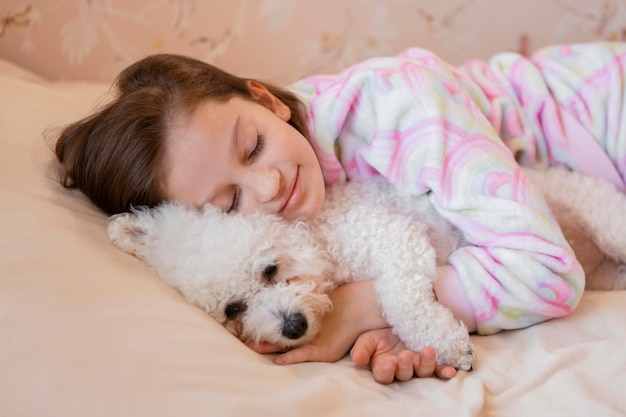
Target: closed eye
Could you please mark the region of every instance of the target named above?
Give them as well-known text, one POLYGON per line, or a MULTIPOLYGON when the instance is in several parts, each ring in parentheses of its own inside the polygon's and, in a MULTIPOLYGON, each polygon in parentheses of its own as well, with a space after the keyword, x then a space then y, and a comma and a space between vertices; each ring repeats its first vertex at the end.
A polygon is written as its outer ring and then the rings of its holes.
POLYGON ((256 144, 254 148, 248 157, 248 162, 251 162, 255 160, 263 149, 264 148, 265 140, 263 135, 257 135, 257 139, 256 144))
MULTIPOLYGON (((247 158, 247 162, 253 162, 258 156, 263 149, 265 143, 264 136, 260 135, 257 135, 257 140, 254 149, 250 153, 247 158)), ((231 205, 226 211, 226 213, 231 213, 237 211, 240 201, 240 188, 236 187, 233 195, 233 199, 231 205)))
POLYGON ((230 206, 226 211, 227 214, 237 211, 239 205, 240 199, 240 188, 236 186, 234 193, 232 202, 230 206))

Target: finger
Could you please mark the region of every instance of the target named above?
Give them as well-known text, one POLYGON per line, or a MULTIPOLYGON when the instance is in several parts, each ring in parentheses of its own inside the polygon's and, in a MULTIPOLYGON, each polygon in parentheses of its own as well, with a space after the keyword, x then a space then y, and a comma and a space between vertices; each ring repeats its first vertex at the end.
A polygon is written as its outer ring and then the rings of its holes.
POLYGON ((407 350, 403 350, 398 354, 395 374, 395 378, 400 381, 407 381, 413 378, 414 374, 414 352, 407 350))
POLYGON ((394 381, 395 375, 395 371, 397 367, 397 357, 386 357, 388 358, 376 360, 376 358, 373 359, 371 364, 372 372, 374 378, 378 383, 383 384, 390 384, 394 381))
POLYGON ((362 346, 355 346, 350 352, 350 356, 352 360, 355 365, 360 367, 365 366, 370 362, 371 356, 366 349, 362 346))
POLYGON ((260 342, 258 343, 246 343, 247 346, 251 349, 258 353, 264 354, 269 353, 274 353, 281 352, 285 349, 283 349, 276 345, 266 342, 260 342))
POLYGON ((376 346, 372 339, 362 335, 355 341, 355 343, 353 347, 350 352, 350 356, 353 362, 357 366, 365 366, 369 364, 372 359, 372 356, 376 350, 376 346))
POLYGON ((454 367, 446 365, 437 365, 435 369, 435 375, 440 378, 443 379, 450 379, 454 377, 456 375, 457 371, 454 367))
POLYGON ((436 364, 436 355, 434 349, 429 347, 425 347, 419 354, 419 362, 415 370, 415 374, 419 377, 428 377, 432 376, 435 372, 436 364))
POLYGON ((273 362, 280 365, 286 365, 312 361, 322 362, 326 362, 318 352, 316 348, 312 345, 305 345, 286 352, 281 354, 274 358, 273 362))

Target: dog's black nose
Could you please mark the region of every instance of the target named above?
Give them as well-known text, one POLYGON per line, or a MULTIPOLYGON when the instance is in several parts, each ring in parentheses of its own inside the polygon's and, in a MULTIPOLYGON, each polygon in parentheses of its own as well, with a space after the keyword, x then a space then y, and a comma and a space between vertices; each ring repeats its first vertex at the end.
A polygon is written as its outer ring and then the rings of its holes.
POLYGON ((308 324, 306 318, 302 313, 297 312, 285 316, 283 321, 282 334, 287 338, 293 340, 299 339, 301 337, 305 334, 308 327, 308 324))

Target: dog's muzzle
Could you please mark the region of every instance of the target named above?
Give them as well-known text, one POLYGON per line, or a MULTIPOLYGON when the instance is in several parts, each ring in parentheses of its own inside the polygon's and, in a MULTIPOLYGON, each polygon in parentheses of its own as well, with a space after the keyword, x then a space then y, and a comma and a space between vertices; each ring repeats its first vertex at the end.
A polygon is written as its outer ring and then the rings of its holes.
POLYGON ((308 327, 308 323, 306 318, 301 312, 298 312, 287 315, 285 315, 283 319, 282 335, 291 340, 296 340, 302 337, 306 332, 308 327))

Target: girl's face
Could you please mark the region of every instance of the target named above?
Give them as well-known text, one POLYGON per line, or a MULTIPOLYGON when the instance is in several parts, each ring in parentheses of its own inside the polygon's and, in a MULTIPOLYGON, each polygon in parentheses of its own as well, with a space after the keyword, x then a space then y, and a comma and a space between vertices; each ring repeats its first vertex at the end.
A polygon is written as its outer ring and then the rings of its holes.
POLYGON ((319 211, 325 195, 325 188, 320 165, 310 144, 303 135, 287 123, 291 116, 290 109, 269 92, 264 86, 255 82, 250 82, 249 87, 254 100, 235 97, 224 103, 208 101, 198 106, 191 115, 177 117, 169 135, 164 158, 166 198, 200 207, 206 204, 210 204, 226 212, 233 211, 248 213, 255 211, 280 215, 288 220, 311 217, 319 211))

